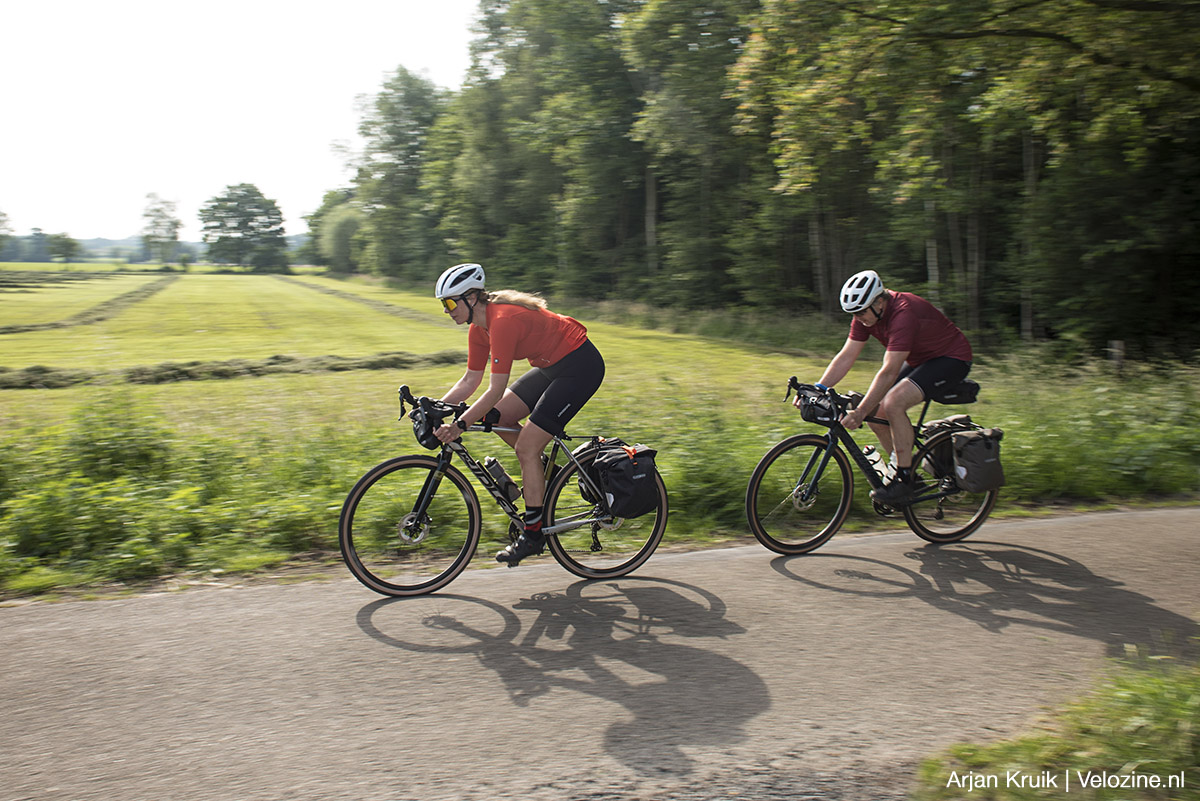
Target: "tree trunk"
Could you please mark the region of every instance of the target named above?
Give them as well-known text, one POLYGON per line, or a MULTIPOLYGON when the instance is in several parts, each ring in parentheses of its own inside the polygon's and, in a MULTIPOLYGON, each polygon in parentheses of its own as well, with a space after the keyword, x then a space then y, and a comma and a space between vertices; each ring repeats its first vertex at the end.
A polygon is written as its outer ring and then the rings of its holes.
POLYGON ((1040 160, 1037 143, 1030 132, 1026 131, 1023 136, 1023 155, 1025 222, 1022 227, 1021 240, 1022 263, 1020 293, 1020 328, 1022 340, 1032 341, 1034 333, 1033 295, 1031 283, 1031 275, 1035 256, 1032 238, 1030 209, 1037 192, 1040 160))
POLYGON ((982 330, 980 308, 982 275, 985 261, 985 227, 982 219, 984 206, 983 188, 984 182, 982 157, 972 167, 970 181, 970 196, 972 200, 972 208, 969 214, 967 236, 968 252, 966 281, 967 325, 970 331, 977 333, 982 330))
POLYGON ((936 214, 936 200, 926 200, 925 204, 928 232, 925 249, 927 272, 927 299, 940 308, 940 269, 936 228, 937 221, 936 214))
POLYGON ((809 244, 814 288, 821 305, 822 313, 828 316, 832 316, 832 312, 830 300, 831 296, 828 283, 825 251, 820 223, 821 213, 819 208, 810 215, 808 224, 809 234, 809 244))
POLYGON ((644 220, 645 230, 646 266, 649 275, 655 275, 658 271, 657 216, 658 212, 657 180, 654 168, 648 165, 645 170, 645 216, 644 220))

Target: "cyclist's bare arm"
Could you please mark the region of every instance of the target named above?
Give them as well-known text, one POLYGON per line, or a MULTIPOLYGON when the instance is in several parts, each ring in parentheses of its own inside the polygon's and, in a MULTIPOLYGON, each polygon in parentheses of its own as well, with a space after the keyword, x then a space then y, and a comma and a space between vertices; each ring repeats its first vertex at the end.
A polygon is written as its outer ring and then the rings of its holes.
POLYGON ((498 374, 493 372, 490 376, 488 388, 463 414, 461 418, 471 425, 481 419, 498 404, 504 394, 509 382, 510 377, 509 373, 498 374))
MULTIPOLYGON (((465 428, 483 419, 495 406, 503 396, 511 374, 500 374, 492 373, 488 388, 475 402, 459 415, 458 420, 462 422, 465 428)), ((438 427, 433 434, 442 442, 448 443, 458 438, 463 427, 451 424, 438 427)), ((447 399, 463 382, 458 385, 447 394, 447 399)), ((463 379, 469 379, 472 370, 463 379)))
POLYGON ((483 371, 467 370, 463 376, 441 399, 446 404, 455 405, 469 398, 476 390, 482 381, 483 371))
POLYGON ((848 337, 841 350, 835 356, 827 367, 818 383, 828 387, 833 387, 846 376, 859 357, 866 345, 866 341, 857 341, 848 337))

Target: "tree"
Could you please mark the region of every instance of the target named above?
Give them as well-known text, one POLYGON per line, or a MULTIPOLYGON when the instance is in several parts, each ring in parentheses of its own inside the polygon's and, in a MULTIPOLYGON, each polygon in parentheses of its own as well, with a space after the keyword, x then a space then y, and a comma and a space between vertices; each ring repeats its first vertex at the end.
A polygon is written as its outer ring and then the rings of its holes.
POLYGON ((4 251, 8 240, 13 231, 10 225, 8 216, 2 211, 0 211, 0 252, 4 251))
POLYGON ((339 207, 355 199, 355 193, 353 189, 345 188, 326 192, 319 208, 312 213, 303 217, 309 228, 309 237, 297 251, 297 257, 300 263, 320 265, 328 265, 327 259, 323 252, 321 241, 326 216, 339 207))
POLYGON ((58 259, 64 262, 72 262, 81 250, 80 243, 64 233, 46 236, 46 245, 47 251, 51 258, 58 259))
POLYGON ((26 249, 25 257, 28 261, 37 263, 50 261, 50 255, 47 235, 39 228, 33 228, 28 239, 28 245, 26 249))
POLYGON ((143 214, 145 224, 143 230, 143 243, 154 259, 165 265, 174 260, 178 246, 178 236, 183 223, 176 217, 176 203, 161 199, 155 193, 147 194, 148 204, 143 214))
POLYGON ((364 257, 372 271, 384 275, 413 278, 426 277, 444 258, 444 249, 435 238, 436 222, 429 217, 420 189, 427 151, 427 138, 445 102, 445 97, 432 82, 399 67, 370 105, 358 129, 366 142, 365 154, 358 168, 356 195, 365 214, 363 235, 367 243, 364 257))
POLYGON ((324 216, 321 228, 320 243, 321 252, 332 271, 338 273, 352 273, 357 269, 361 248, 356 238, 363 219, 363 213, 347 202, 335 208, 324 216))
POLYGON ((208 246, 209 258, 217 262, 253 267, 256 272, 287 272, 287 245, 282 215, 275 201, 264 197, 258 188, 251 184, 228 185, 224 194, 211 199, 200 210, 199 217, 203 226, 203 240, 208 246))

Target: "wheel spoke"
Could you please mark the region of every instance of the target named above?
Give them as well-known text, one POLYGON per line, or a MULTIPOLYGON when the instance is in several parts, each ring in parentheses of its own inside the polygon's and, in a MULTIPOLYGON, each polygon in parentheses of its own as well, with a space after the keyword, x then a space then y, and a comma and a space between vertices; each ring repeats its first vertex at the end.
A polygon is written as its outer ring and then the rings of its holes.
POLYGON ((951 433, 946 431, 931 438, 918 451, 913 461, 916 478, 932 489, 918 496, 911 505, 904 507, 904 515, 908 524, 917 535, 930 542, 941 543, 958 541, 968 536, 984 523, 996 502, 997 492, 970 493, 959 489, 952 476, 951 433))
POLYGON ((386 595, 412 595, 431 592, 447 584, 466 567, 477 546, 480 534, 479 500, 460 471, 449 467, 439 481, 429 482, 438 462, 426 456, 409 456, 385 462, 366 474, 351 492, 343 508, 338 531, 344 559, 353 574, 369 588, 386 595), (419 500, 425 488, 433 488, 432 497, 420 508, 419 500))
POLYGON ((755 536, 767 547, 780 553, 795 554, 811 551, 829 539, 841 525, 849 509, 852 481, 848 460, 840 450, 834 451, 820 476, 815 474, 827 448, 826 439, 815 435, 798 435, 775 446, 762 459, 752 475, 747 489, 746 506, 748 521, 755 536))
MULTIPOLYGON (((660 475, 655 477, 659 493, 659 504, 656 510, 636 518, 609 518, 601 507, 586 500, 580 490, 577 465, 570 463, 560 470, 547 489, 545 505, 546 524, 552 529, 564 523, 579 523, 549 538, 549 549, 557 561, 570 572, 588 578, 614 577, 628 574, 645 562, 657 547, 665 531, 668 513, 666 490, 660 475)), ((587 454, 579 459, 586 469, 592 462, 595 454, 587 454)))

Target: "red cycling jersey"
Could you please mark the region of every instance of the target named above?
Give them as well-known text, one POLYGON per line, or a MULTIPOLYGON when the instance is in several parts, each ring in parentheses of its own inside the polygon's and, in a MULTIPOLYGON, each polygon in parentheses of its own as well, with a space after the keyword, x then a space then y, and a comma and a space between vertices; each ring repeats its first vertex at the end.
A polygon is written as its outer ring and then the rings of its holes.
POLYGON ((533 367, 547 367, 559 361, 586 341, 586 327, 572 318, 542 309, 532 309, 510 304, 491 303, 486 306, 487 328, 472 323, 469 330, 468 370, 483 371, 490 360, 492 374, 511 374, 513 361, 527 358, 533 367))
POLYGON ((874 336, 890 351, 908 351, 906 363, 914 367, 934 358, 945 356, 968 362, 972 361, 973 355, 969 342, 959 328, 930 302, 912 293, 889 291, 890 298, 883 316, 870 328, 854 318, 851 325, 850 338, 856 341, 867 341, 869 336, 874 336))

